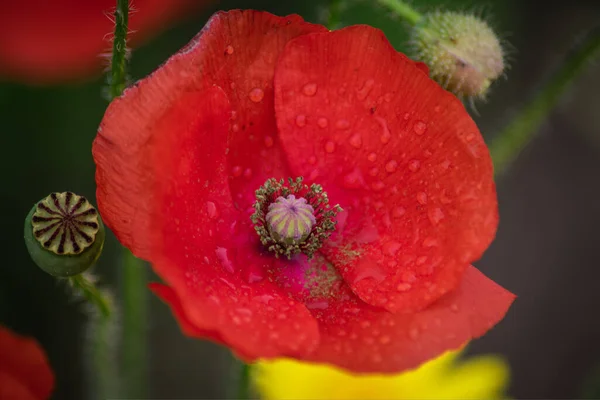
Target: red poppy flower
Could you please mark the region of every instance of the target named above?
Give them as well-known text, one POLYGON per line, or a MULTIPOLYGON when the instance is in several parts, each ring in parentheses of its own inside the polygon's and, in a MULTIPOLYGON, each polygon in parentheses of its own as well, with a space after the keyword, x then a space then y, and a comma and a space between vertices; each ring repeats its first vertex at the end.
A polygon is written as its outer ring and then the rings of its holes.
POLYGON ((245 360, 284 356, 336 365, 359 372, 395 372, 409 368, 483 334, 503 317, 515 297, 469 265, 479 258, 494 237, 498 219, 491 160, 478 129, 459 101, 428 78, 424 68, 394 50, 380 31, 368 26, 354 26, 332 32, 294 16, 282 18, 256 11, 233 11, 215 14, 201 33, 149 77, 140 81, 109 106, 94 143, 98 204, 105 220, 123 244, 148 261, 169 286, 154 285, 152 289, 172 307, 184 331, 191 336, 209 338, 230 347, 245 360), (339 204, 344 211, 337 212, 326 204, 339 204))
POLYGON ((26 400, 41 400, 49 398, 54 385, 54 377, 43 350, 35 340, 18 335, 4 327, 0 326, 0 399, 5 400, 13 399, 26 400))
MULTIPOLYGON (((90 74, 99 72, 106 63, 100 55, 110 51, 111 44, 108 40, 114 28, 113 23, 106 15, 115 9, 115 0, 53 0, 6 1, 0 14, 0 76, 32 83, 49 83, 85 77, 90 74)), ((135 45, 164 29, 169 23, 193 9, 209 2, 205 0, 136 0, 133 4, 135 11, 131 14, 129 23, 131 31, 130 44, 135 45)))

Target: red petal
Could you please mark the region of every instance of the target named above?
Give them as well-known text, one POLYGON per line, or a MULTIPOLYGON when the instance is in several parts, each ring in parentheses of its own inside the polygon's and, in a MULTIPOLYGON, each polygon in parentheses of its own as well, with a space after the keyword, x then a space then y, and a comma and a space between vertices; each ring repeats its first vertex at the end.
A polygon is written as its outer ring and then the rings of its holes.
POLYGON ((422 309, 457 286, 464 271, 471 261, 478 259, 494 237, 498 219, 496 196, 490 156, 478 129, 460 102, 427 77, 415 63, 393 49, 379 30, 366 26, 356 26, 332 32, 306 35, 290 41, 280 56, 275 77, 275 106, 280 138, 294 175, 302 175, 322 185, 333 203, 339 203, 345 210, 336 238, 328 242, 323 250, 355 292, 366 302, 392 311, 408 312, 422 309), (300 126, 296 122, 300 115, 305 123, 300 126))
MULTIPOLYGON (((280 18, 268 13, 251 11, 231 11, 215 14, 201 33, 183 50, 169 59, 160 69, 125 92, 122 97, 112 102, 105 115, 94 143, 93 152, 97 167, 98 204, 107 224, 115 233, 121 242, 141 258, 148 258, 147 231, 154 197, 157 190, 151 171, 158 168, 148 164, 147 149, 160 146, 154 136, 162 137, 156 126, 167 111, 179 106, 193 108, 181 100, 188 93, 217 85, 227 93, 233 112, 228 146, 230 162, 226 172, 234 175, 229 185, 239 207, 244 209, 254 202, 254 192, 269 176, 281 177, 289 175, 277 140, 274 116, 272 83, 274 64, 280 50, 289 39, 303 33, 326 29, 319 26, 306 23, 298 16, 280 18), (249 93, 257 86, 263 89, 263 98, 257 103, 250 100, 249 93)), ((176 135, 182 124, 174 120, 172 125, 163 124, 164 136, 176 135)), ((207 159, 202 168, 214 168, 207 159)), ((209 109, 194 108, 198 113, 209 109)), ((177 154, 165 158, 178 158, 177 154)))
MULTIPOLYGON (((169 274, 169 284, 177 293, 180 304, 170 299, 165 299, 172 307, 185 333, 198 337, 221 341, 230 347, 246 361, 250 362, 263 357, 304 357, 316 348, 319 336, 317 323, 302 303, 293 300, 267 280, 252 284, 242 281, 237 274, 226 274, 215 269, 212 254, 209 264, 181 268, 176 265, 160 262, 155 265, 155 269, 162 275, 169 274)), ((202 249, 212 248, 212 243, 202 249)))
POLYGON ((25 383, 16 378, 10 371, 5 371, 0 368, 0 399, 4 399, 9 400, 13 399, 24 400, 45 400, 45 398, 40 398, 33 394, 30 390, 25 383))
POLYGON ((230 100, 233 112, 229 146, 229 173, 232 179, 230 183, 231 192, 236 203, 242 210, 255 202, 254 192, 270 177, 286 178, 290 175, 277 138, 273 104, 273 79, 276 60, 284 46, 289 40, 303 34, 314 32, 326 31, 325 27, 304 22, 300 16, 278 17, 265 12, 249 11, 231 11, 227 13, 218 13, 209 21, 203 33, 195 39, 196 43, 190 46, 182 58, 185 62, 181 68, 189 71, 191 61, 193 70, 202 71, 202 76, 208 83, 218 85, 226 91, 230 100))
POLYGON ((54 377, 45 354, 43 350, 36 341, 30 338, 20 336, 9 330, 0 326, 0 398, 5 399, 13 398, 34 399, 40 400, 49 398, 54 385, 54 377))
POLYGON ((217 332, 211 331, 201 330, 189 320, 175 291, 171 287, 157 283, 150 283, 149 287, 159 298, 169 305, 177 320, 184 334, 191 337, 209 339, 219 344, 225 344, 220 336, 217 332))
POLYGON ((419 69, 423 71, 428 77, 429 75, 429 69, 427 65, 425 63, 421 62, 415 62, 415 66, 419 69))
MULTIPOLYGON (((99 203, 104 216, 114 222, 113 212, 122 212, 125 205, 137 207, 132 225, 136 229, 129 238, 147 243, 149 247, 134 247, 153 262, 153 268, 173 289, 181 305, 174 308, 187 317, 181 321, 188 329, 190 320, 203 337, 222 340, 241 354, 252 357, 304 354, 314 348, 318 339, 317 323, 302 304, 290 299, 277 287, 267 280, 249 282, 242 279, 242 266, 246 264, 262 266, 257 249, 245 247, 236 241, 236 221, 241 218, 233 208, 225 171, 229 111, 227 99, 220 88, 215 88, 182 96, 154 125, 148 140, 143 142, 143 152, 136 150, 132 158, 123 150, 139 148, 134 144, 121 148, 122 154, 111 148, 111 138, 102 133, 97 142, 99 171, 107 171, 119 163, 128 162, 138 167, 137 176, 123 178, 127 182, 138 182, 146 187, 130 187, 126 190, 111 170, 111 179, 99 186, 99 203), (115 210, 117 203, 105 204, 105 200, 110 197, 107 187, 124 192, 114 194, 114 198, 128 203, 115 210), (134 197, 128 199, 123 193, 134 197), (138 165, 136 155, 141 158, 138 165)), ((245 241, 258 239, 252 230, 244 229, 245 241)))
MULTIPOLYGON (((114 24, 105 13, 111 14, 115 7, 115 0, 91 0, 87 1, 71 0, 26 0, 4 3, 0 15, 0 75, 32 83, 52 83, 80 78, 99 72, 108 62, 100 55, 111 52, 111 39, 114 24)), ((129 19, 130 36, 127 44, 136 46, 146 39, 159 33, 175 20, 211 2, 207 0, 135 0, 129 19)))
POLYGON ((320 347, 305 360, 316 362, 332 364, 357 372, 372 373, 395 373, 415 367, 449 350, 458 348, 470 340, 481 336, 502 319, 513 301, 515 296, 490 280, 473 267, 468 267, 460 284, 454 292, 443 297, 426 309, 416 314, 393 314, 367 305, 352 295, 337 303, 330 304, 328 309, 315 313, 315 317, 319 320, 321 337, 320 347))
MULTIPOLYGON (((151 259, 151 252, 161 252, 165 245, 162 228, 166 221, 180 223, 160 208, 172 185, 179 181, 188 182, 191 175, 203 172, 202 181, 195 182, 201 187, 200 191, 210 195, 213 204, 219 204, 222 212, 232 218, 229 192, 224 171, 227 140, 226 135, 230 113, 228 102, 222 90, 216 87, 203 91, 192 92, 172 100, 170 109, 162 111, 159 120, 142 130, 123 130, 118 127, 128 128, 137 123, 141 126, 153 110, 134 106, 129 98, 119 99, 111 104, 93 146, 93 155, 96 163, 97 201, 104 220, 121 242, 140 258, 151 259), (205 182, 212 181, 213 187, 204 187, 205 182)), ((138 86, 139 99, 142 104, 168 95, 162 92, 161 77, 157 76, 153 86, 138 86)), ((189 226, 194 220, 182 219, 184 235, 199 226, 189 226)), ((200 212, 208 213, 207 204, 202 204, 202 210, 190 210, 190 217, 200 218, 200 212)))

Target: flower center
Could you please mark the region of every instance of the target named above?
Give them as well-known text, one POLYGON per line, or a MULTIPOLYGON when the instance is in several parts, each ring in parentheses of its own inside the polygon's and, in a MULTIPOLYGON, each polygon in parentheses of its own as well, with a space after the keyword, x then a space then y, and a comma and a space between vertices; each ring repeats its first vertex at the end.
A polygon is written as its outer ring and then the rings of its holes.
POLYGON ((291 194, 286 197, 278 197, 276 201, 268 206, 268 212, 266 216, 267 227, 273 238, 285 245, 303 243, 311 232, 312 228, 316 223, 313 207, 307 203, 305 198, 297 198, 291 194))
POLYGON ((251 218, 262 244, 277 256, 284 255, 289 258, 298 253, 303 253, 310 257, 321 247, 323 242, 329 237, 335 228, 334 216, 342 209, 337 205, 331 208, 327 195, 320 185, 314 184, 309 187, 302 183, 302 178, 298 178, 294 181, 290 178, 286 184, 283 180, 270 179, 256 191, 255 211, 251 218))

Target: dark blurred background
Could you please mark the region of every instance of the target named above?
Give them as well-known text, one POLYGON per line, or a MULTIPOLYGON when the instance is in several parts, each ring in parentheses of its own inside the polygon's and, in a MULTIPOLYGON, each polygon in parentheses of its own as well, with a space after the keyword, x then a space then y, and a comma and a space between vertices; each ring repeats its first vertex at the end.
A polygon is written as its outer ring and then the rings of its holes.
MULTIPOLYGON (((517 160, 498 180, 501 221, 497 238, 477 266, 494 280, 519 296, 505 320, 483 338, 472 343, 470 353, 499 353, 509 360, 512 370, 511 396, 517 398, 563 398, 600 397, 600 271, 600 64, 598 60, 582 74, 517 160)), ((85 399, 85 371, 81 361, 86 317, 80 306, 70 301, 63 287, 31 263, 23 242, 23 221, 32 204, 52 191, 73 191, 94 199, 94 165, 90 154, 91 144, 107 103, 102 94, 106 79, 100 77, 60 86, 33 87, 4 80, 0 85, 0 148, 2 237, 0 252, 6 256, 0 271, 0 323, 37 338, 47 351, 58 381, 54 399, 85 399)), ((505 79, 496 83, 487 103, 478 103, 476 119, 487 141, 500 130, 562 61, 573 43, 600 20, 599 0, 551 2, 512 0, 479 2, 416 0, 412 3, 423 11, 440 8, 480 11, 503 38, 510 43, 510 68, 505 79)), ((149 344, 151 398, 219 398, 226 395, 232 360, 226 349, 182 336, 167 306, 150 296, 149 344)), ((240 0, 216 2, 208 9, 189 15, 134 51, 129 72, 135 80, 149 73, 199 31, 214 10, 240 7, 262 9, 278 14, 298 13, 311 22, 323 22, 327 4, 324 0, 240 0)), ((342 24, 364 23, 382 28, 399 51, 406 48, 406 26, 372 1, 343 1, 342 24)), ((118 244, 111 234, 97 270, 103 285, 117 287, 118 244)))

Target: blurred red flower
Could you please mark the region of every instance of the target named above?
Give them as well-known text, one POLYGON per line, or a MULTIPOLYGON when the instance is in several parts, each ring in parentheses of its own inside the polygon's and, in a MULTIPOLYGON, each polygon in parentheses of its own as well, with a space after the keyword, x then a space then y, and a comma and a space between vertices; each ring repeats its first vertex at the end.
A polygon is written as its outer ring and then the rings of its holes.
POLYGON ((54 377, 44 351, 34 339, 21 336, 0 325, 0 400, 44 400, 49 398, 54 385, 54 377))
MULTIPOLYGON (((107 15, 113 12, 116 4, 115 0, 53 0, 6 1, 0 14, 0 77, 38 84, 46 84, 82 78, 101 71, 108 62, 100 55, 111 51, 110 38, 114 29, 114 25, 107 15)), ((173 21, 194 9, 207 4, 209 0, 135 0, 132 5, 134 9, 130 16, 129 26, 131 31, 129 44, 134 46, 164 30, 173 21)))
MULTIPOLYGON (((354 26, 331 32, 324 27, 307 23, 297 16, 279 17, 257 11, 233 11, 214 15, 201 33, 149 77, 137 83, 109 106, 93 146, 99 207, 105 220, 123 244, 151 263, 168 286, 154 285, 153 290, 169 303, 187 335, 205 337, 229 346, 244 360, 285 356, 331 364, 362 372, 395 372, 412 367, 483 334, 502 318, 515 297, 469 265, 480 257, 494 237, 498 221, 496 196, 491 160, 480 133, 460 102, 427 77, 426 68, 395 51, 380 31, 368 26, 354 26), (267 180, 303 177, 306 184, 319 184, 344 211, 338 214, 335 232, 311 258, 303 254, 278 258, 261 243, 251 219, 257 191, 267 180)), ((277 202, 281 189, 263 199, 262 210, 277 202)), ((315 236, 322 218, 312 198, 316 224, 310 234, 315 236)), ((267 216, 256 227, 271 223, 269 233, 280 228, 267 216)), ((313 226, 304 220, 297 230, 313 226)))

